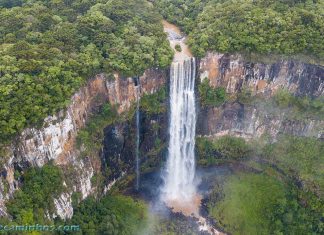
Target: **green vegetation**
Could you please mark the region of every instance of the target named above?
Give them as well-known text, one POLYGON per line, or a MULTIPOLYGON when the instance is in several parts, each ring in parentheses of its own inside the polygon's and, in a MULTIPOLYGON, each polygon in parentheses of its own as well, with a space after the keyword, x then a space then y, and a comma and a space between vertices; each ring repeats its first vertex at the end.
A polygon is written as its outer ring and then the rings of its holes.
POLYGON ((77 146, 82 150, 82 154, 88 156, 92 154, 97 154, 102 147, 102 142, 104 137, 103 128, 115 122, 118 116, 116 108, 111 106, 108 102, 102 106, 99 112, 91 117, 90 118, 85 127, 78 132, 77 141, 77 146))
POLYGON ((324 159, 324 143, 320 140, 313 138, 285 136, 280 136, 276 142, 266 144, 254 142, 245 143, 243 139, 228 137, 223 137, 213 141, 203 138, 197 138, 198 163, 206 166, 226 162, 234 163, 244 167, 232 167, 234 174, 227 177, 224 182, 215 184, 213 193, 209 196, 208 207, 210 216, 218 221, 218 225, 231 234, 322 234, 324 230, 323 216, 324 212, 324 173, 323 169, 324 159), (251 172, 259 172, 258 174, 251 172))
POLYGON ((163 16, 164 18, 180 27, 188 34, 189 34, 192 29, 197 25, 195 21, 198 16, 203 10, 207 3, 212 0, 155 0, 151 0, 155 6, 163 16))
MULTIPOLYGON (((324 198, 324 172, 323 168, 324 160, 324 142, 315 138, 285 136, 279 136, 277 142, 270 144, 263 144, 261 141, 247 142, 242 138, 227 136, 212 140, 204 137, 200 137, 196 139, 196 146, 199 164, 205 166, 227 162, 242 162, 246 159, 252 159, 256 156, 262 160, 262 163, 268 166, 276 166, 285 176, 292 180, 296 180, 302 183, 303 186, 306 191, 311 191, 315 194, 324 198)), ((263 169, 260 165, 258 169, 263 169)))
POLYGON ((200 96, 200 100, 203 107, 212 106, 219 106, 223 104, 226 100, 227 99, 226 92, 225 88, 221 87, 218 87, 214 88, 210 86, 209 81, 208 79, 204 79, 202 83, 198 86, 200 96))
POLYGON ((13 7, 17 6, 21 6, 23 2, 23 0, 0 0, 0 7, 10 8, 13 7))
POLYGON ((123 234, 127 235, 140 234, 140 231, 145 228, 148 219, 147 212, 147 207, 142 201, 136 201, 129 197, 118 195, 106 195, 98 201, 91 197, 88 198, 82 202, 80 204, 75 210, 74 214, 71 221, 67 221, 71 224, 79 224, 81 228, 81 232, 73 232, 73 234, 123 234))
POLYGON ((181 46, 178 44, 175 46, 175 50, 179 52, 183 51, 182 50, 181 46))
POLYGON ((262 158, 275 165, 285 172, 286 175, 293 179, 296 179, 302 183, 305 191, 311 191, 324 198, 324 143, 318 139, 286 136, 282 136, 276 143, 265 146, 262 158))
POLYGON ((198 155, 198 164, 205 166, 208 166, 221 163, 232 161, 240 160, 249 157, 251 152, 251 148, 249 144, 245 142, 245 140, 241 138, 228 136, 225 136, 215 140, 210 140, 206 138, 202 137, 196 139, 196 147, 198 155))
POLYGON ((167 96, 166 86, 165 88, 162 88, 158 91, 152 94, 146 94, 141 98, 140 103, 140 109, 144 111, 151 115, 154 114, 159 114, 165 112, 166 112, 166 107, 165 103, 167 96))
POLYGON ((283 185, 279 182, 264 175, 244 174, 240 174, 235 176, 231 176, 225 184, 224 189, 225 198, 219 202, 214 204, 212 199, 208 206, 210 214, 213 218, 220 218, 220 225, 229 232, 233 234, 272 234, 273 230, 272 229, 272 217, 277 207, 279 207, 280 203, 286 201, 285 196, 285 190, 283 185))
POLYGON ((186 0, 158 0, 153 2, 160 11, 163 16, 182 27, 189 36, 189 43, 193 52, 197 56, 202 57, 209 50, 224 52, 235 53, 240 52, 248 55, 254 53, 265 55, 273 54, 286 55, 308 55, 316 58, 322 60, 324 53, 324 43, 323 39, 324 17, 323 13, 324 5, 324 1, 312 0, 258 0, 254 1, 250 0, 198 0, 194 1, 186 0))
POLYGON ((238 94, 237 92, 237 102, 238 102, 245 105, 249 105, 253 103, 256 99, 256 97, 253 97, 252 91, 249 91, 251 90, 244 88, 246 89, 242 89, 238 94))
POLYGON ((261 109, 263 108, 270 113, 276 114, 280 113, 280 114, 284 113, 286 118, 290 120, 302 120, 308 119, 323 120, 324 114, 324 100, 323 96, 312 98, 308 96, 300 96, 294 95, 285 89, 281 89, 277 90, 275 94, 270 98, 265 97, 261 94, 253 95, 249 89, 244 89, 236 95, 236 101, 248 107, 251 106, 256 106, 261 109))
POLYGON ((55 211, 54 203, 53 199, 58 197, 63 191, 63 177, 62 173, 58 167, 48 164, 41 168, 31 168, 22 174, 21 179, 23 183, 21 189, 15 192, 14 198, 9 200, 6 204, 9 214, 14 218, 12 223, 20 225, 31 224, 47 224, 51 222, 45 217, 45 213, 49 214, 53 214, 55 211))
POLYGON ((288 108, 292 109, 292 113, 295 113, 297 118, 305 117, 316 118, 320 118, 324 117, 324 97, 321 97, 312 99, 306 96, 302 97, 295 96, 285 90, 280 90, 278 91, 277 91, 273 99, 274 99, 275 104, 279 106, 281 108, 288 108))
POLYGON ((174 214, 170 215, 167 218, 162 216, 160 217, 156 216, 155 221, 152 222, 153 226, 152 231, 149 232, 144 235, 156 235, 154 234, 163 235, 178 235, 182 234, 189 235, 194 235, 201 234, 198 227, 196 222, 193 218, 187 217, 179 213, 180 214, 174 214))
MULTIPOLYGON (((313 212, 307 207, 302 206, 299 202, 297 196, 297 191, 292 186, 266 174, 239 173, 229 177, 223 186, 221 196, 219 189, 212 194, 208 205, 209 211, 211 216, 219 221, 220 226, 232 234, 247 234, 251 235, 258 234, 319 234, 323 231, 323 224, 320 220, 321 214, 313 212)), ((322 210, 324 209, 322 204, 322 210)))
POLYGON ((0 140, 2 144, 8 142, 25 127, 41 125, 42 121, 46 116, 66 107, 72 94, 90 77, 99 72, 110 74, 118 72, 126 76, 141 75, 145 69, 152 67, 166 68, 171 62, 173 54, 163 30, 160 16, 146 0, 114 0, 38 1, 34 0, 26 1, 13 1, 1 0, 0 5, 0 115, 0 140))

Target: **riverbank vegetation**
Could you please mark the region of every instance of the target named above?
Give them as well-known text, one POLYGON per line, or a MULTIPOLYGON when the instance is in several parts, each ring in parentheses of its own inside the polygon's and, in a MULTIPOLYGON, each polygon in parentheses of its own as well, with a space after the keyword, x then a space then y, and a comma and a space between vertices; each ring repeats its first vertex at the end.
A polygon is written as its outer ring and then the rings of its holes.
POLYGON ((317 60, 323 60, 324 54, 324 43, 323 39, 324 17, 322 13, 324 8, 323 1, 312 0, 308 1, 281 0, 277 1, 259 0, 255 1, 245 0, 200 0, 196 1, 184 0, 156 0, 154 3, 164 17, 170 21, 180 26, 189 36, 189 44, 193 52, 196 56, 201 57, 209 50, 225 53, 239 53, 250 55, 254 53, 264 55, 274 54, 291 56, 296 55, 313 57, 317 60))
POLYGON ((171 63, 173 54, 163 30, 160 16, 148 2, 143 0, 132 0, 124 1, 120 0, 108 1, 97 0, 75 1, 0 1, 0 108, 0 140, 1 144, 8 142, 24 128, 28 126, 41 126, 43 119, 66 107, 72 94, 90 77, 99 72, 110 74, 118 72, 125 76, 141 75, 145 69, 153 67, 165 68, 171 63))
POLYGON ((324 199, 324 174, 323 168, 324 160, 323 156, 324 150, 324 143, 320 139, 301 137, 281 136, 276 143, 266 145, 263 150, 262 159, 271 164, 275 165, 289 177, 289 178, 294 179, 301 183, 303 188, 307 191, 311 191, 324 199))
MULTIPOLYGON (((196 139, 196 147, 198 158, 198 164, 205 166, 231 162, 243 162, 247 165, 255 166, 253 162, 257 162, 257 164, 263 164, 275 166, 289 178, 301 182, 307 191, 311 191, 317 195, 324 197, 324 186, 323 161, 324 143, 316 138, 304 137, 297 137, 285 135, 281 135, 276 142, 272 143, 262 142, 262 139, 247 142, 242 138, 229 136, 225 136, 214 139, 200 137, 196 139)), ((263 169, 260 166, 256 169, 263 169)))

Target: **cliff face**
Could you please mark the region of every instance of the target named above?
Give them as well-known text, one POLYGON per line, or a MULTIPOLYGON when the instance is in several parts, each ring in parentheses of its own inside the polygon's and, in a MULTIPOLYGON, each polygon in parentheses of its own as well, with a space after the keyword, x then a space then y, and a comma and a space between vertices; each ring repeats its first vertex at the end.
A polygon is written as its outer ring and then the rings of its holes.
POLYGON ((284 111, 272 108, 269 109, 265 106, 260 105, 254 106, 246 105, 235 102, 233 103, 228 103, 220 107, 210 108, 201 110, 200 115, 199 113, 198 135, 213 137, 217 137, 227 135, 231 135, 244 138, 246 139, 259 138, 265 134, 274 142, 279 134, 285 134, 297 136, 304 136, 309 137, 324 138, 324 120, 304 119, 296 119, 292 118, 284 111))
MULTIPOLYGON (((251 90, 253 95, 257 95, 269 100, 275 93, 279 89, 283 88, 298 96, 305 96, 316 97, 323 96, 324 92, 324 69, 322 66, 312 65, 294 61, 281 61, 271 64, 255 63, 247 62, 240 56, 232 56, 215 53, 208 53, 200 62, 200 77, 201 81, 206 78, 209 79, 211 85, 215 87, 220 86, 226 88, 227 93, 232 94, 236 94, 245 89, 251 90)), ((324 121, 321 119, 306 118, 300 119, 295 117, 291 117, 289 110, 284 110, 273 107, 265 102, 252 105, 248 105, 235 102, 230 102, 220 107, 213 107, 202 109, 199 114, 198 135, 219 136, 229 134, 246 138, 251 138, 260 137, 266 133, 274 141, 278 134, 288 134, 300 136, 311 136, 320 138, 324 138, 324 121)))
MULTIPOLYGON (((134 119, 133 122, 121 123, 109 126, 104 129, 105 136, 104 141, 103 154, 105 165, 110 168, 110 173, 106 177, 107 182, 113 182, 136 167, 135 166, 136 147, 135 145, 136 135, 136 127, 134 119)), ((140 143, 139 147, 141 167, 141 172, 154 168, 160 165, 165 155, 168 139, 168 116, 166 112, 165 113, 150 115, 144 112, 141 112, 140 117, 141 128, 140 129, 140 143)))
MULTIPOLYGON (((91 177, 102 170, 103 166, 113 166, 114 170, 106 178, 106 190, 125 172, 129 172, 134 166, 135 134, 133 122, 120 123, 103 128, 105 134, 102 155, 81 157, 75 146, 75 141, 78 131, 84 126, 90 114, 97 111, 100 106, 106 102, 117 105, 119 113, 126 112, 136 100, 138 81, 141 87, 141 96, 145 93, 154 93, 167 83, 167 71, 147 70, 139 79, 121 77, 116 74, 114 79, 109 79, 102 75, 98 75, 72 97, 71 102, 67 109, 45 119, 43 127, 38 129, 34 128, 27 129, 10 145, 8 157, 3 159, 0 180, 0 214, 6 215, 4 204, 20 186, 20 182, 15 179, 14 171, 22 172, 29 167, 36 166, 40 167, 51 161, 63 169, 64 177, 64 183, 68 189, 54 201, 57 213, 49 217, 71 218, 73 211, 71 198, 72 192, 80 192, 84 199, 96 190, 91 182, 91 177)), ((200 69, 200 80, 208 78, 211 85, 225 87, 227 92, 234 95, 247 88, 253 91, 253 95, 260 95, 266 99, 270 98, 279 88, 284 88, 297 95, 307 95, 313 97, 324 96, 324 67, 312 65, 291 61, 282 61, 272 64, 253 63, 245 62, 243 58, 214 53, 210 53, 197 64, 200 69)), ((220 136, 228 134, 239 136, 249 139, 259 137, 266 134, 275 140, 277 135, 283 133, 300 136, 311 136, 323 138, 324 121, 320 119, 298 119, 291 116, 288 111, 268 106, 263 102, 250 105, 237 102, 228 102, 223 106, 200 109, 197 127, 197 135, 220 136)), ((150 116, 143 113, 141 117, 141 143, 140 147, 142 168, 146 169, 158 165, 163 157, 167 141, 167 113, 150 116)))
POLYGON ((242 87, 247 87, 257 93, 263 93, 267 95, 272 95, 280 88, 284 88, 297 95, 306 95, 314 97, 320 96, 324 94, 324 70, 323 66, 307 64, 300 62, 284 60, 270 64, 246 62, 241 56, 237 56, 214 53, 209 53, 200 61, 200 75, 201 79, 206 77, 210 80, 210 84, 214 86, 220 86, 225 87, 228 93, 235 93, 242 89, 242 87))
MULTIPOLYGON (((84 127, 89 115, 97 110, 99 106, 107 102, 118 106, 118 112, 121 113, 127 111, 135 100, 137 95, 136 91, 137 79, 129 78, 122 78, 116 74, 114 79, 109 80, 102 73, 91 80, 72 97, 71 102, 67 109, 45 119, 43 127, 39 129, 33 128, 26 129, 12 144, 9 148, 9 153, 7 158, 2 165, 0 181, 0 213, 6 215, 4 202, 12 196, 14 191, 19 187, 19 181, 15 180, 14 173, 17 170, 21 172, 26 168, 34 166, 40 167, 52 160, 57 165, 63 169, 68 190, 58 198, 54 200, 57 210, 57 214, 52 217, 59 216, 62 218, 68 218, 72 216, 73 212, 71 204, 71 198, 72 192, 81 192, 83 198, 87 197, 93 190, 91 183, 91 178, 95 172, 100 171, 101 161, 100 156, 89 156, 81 159, 78 151, 75 147, 75 141, 78 130, 84 127)), ((148 70, 139 79, 141 86, 141 95, 145 93, 152 93, 162 87, 166 82, 166 75, 165 71, 153 70, 148 70)))

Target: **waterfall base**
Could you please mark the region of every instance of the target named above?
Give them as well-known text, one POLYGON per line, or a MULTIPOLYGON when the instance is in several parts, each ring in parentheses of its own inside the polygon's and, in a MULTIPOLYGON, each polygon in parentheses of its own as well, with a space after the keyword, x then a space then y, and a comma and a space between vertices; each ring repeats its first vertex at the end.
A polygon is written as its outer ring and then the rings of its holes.
POLYGON ((166 200, 166 202, 165 202, 168 207, 172 209, 173 212, 179 212, 185 215, 186 216, 192 216, 196 217, 199 216, 199 209, 201 204, 202 196, 198 194, 197 194, 189 201, 171 200, 166 200))
POLYGON ((200 208, 202 199, 202 195, 198 194, 194 195, 191 200, 164 200, 165 203, 167 207, 171 209, 173 213, 181 213, 186 216, 190 216, 196 218, 199 226, 199 230, 207 232, 212 235, 225 235, 225 234, 219 231, 209 224, 206 219, 200 215, 200 208))
POLYGON ((212 235, 226 235, 213 227, 209 224, 207 222, 206 218, 202 217, 199 212, 201 204, 202 196, 198 194, 197 194, 189 201, 173 200, 165 201, 167 207, 168 207, 175 213, 181 213, 186 216, 191 216, 197 219, 198 220, 197 222, 199 226, 200 231, 204 231, 207 232, 212 235))

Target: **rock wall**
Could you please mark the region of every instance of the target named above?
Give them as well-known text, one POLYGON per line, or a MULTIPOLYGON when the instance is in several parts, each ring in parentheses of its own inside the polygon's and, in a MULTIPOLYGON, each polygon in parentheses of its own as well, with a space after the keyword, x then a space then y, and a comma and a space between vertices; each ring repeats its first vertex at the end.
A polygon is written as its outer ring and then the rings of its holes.
MULTIPOLYGON (((136 130, 135 119, 132 122, 120 123, 109 126, 104 129, 105 136, 104 141, 103 155, 105 164, 110 170, 109 174, 105 177, 110 183, 116 180, 126 173, 129 172, 135 168, 135 155, 136 148, 135 144, 136 136, 136 130)), ((140 144, 139 146, 141 171, 145 171, 159 166, 163 160, 167 148, 168 140, 168 116, 167 112, 150 115, 141 111, 140 118, 141 127, 140 132, 140 144)))
POLYGON ((29 128, 24 130, 16 139, 8 149, 9 153, 7 159, 3 161, 0 179, 0 214, 6 215, 4 203, 12 196, 14 191, 19 188, 20 181, 15 180, 14 173, 16 169, 21 172, 30 167, 36 166, 41 167, 51 161, 62 168, 67 182, 72 182, 73 187, 68 187, 68 191, 54 201, 57 209, 57 215, 64 219, 72 217, 73 211, 71 204, 71 198, 72 192, 81 192, 83 199, 93 192, 93 188, 91 184, 91 178, 95 173, 101 169, 101 161, 100 156, 90 156, 81 158, 78 151, 75 147, 75 140, 78 132, 85 124, 90 114, 97 111, 100 106, 106 102, 117 105, 119 113, 127 111, 136 99, 137 94, 136 87, 139 80, 141 85, 141 96, 145 93, 153 93, 164 85, 167 79, 166 72, 155 69, 151 69, 146 71, 143 76, 138 79, 128 78, 124 78, 115 73, 115 79, 108 79, 102 74, 98 75, 92 79, 71 98, 71 102, 67 109, 45 119, 42 128, 29 128))
MULTIPOLYGON (((73 192, 80 192, 83 199, 95 191, 91 181, 92 176, 102 170, 102 166, 106 164, 115 165, 114 170, 107 178, 106 189, 110 188, 113 183, 125 172, 130 170, 133 166, 134 160, 133 145, 134 133, 132 123, 118 124, 104 128, 105 135, 103 155, 81 157, 75 146, 75 140, 77 133, 85 124, 91 113, 96 112, 101 105, 106 102, 117 105, 119 113, 126 112, 136 100, 138 81, 141 86, 141 94, 155 92, 167 83, 167 72, 153 69, 146 71, 144 75, 139 78, 124 78, 116 74, 113 79, 108 79, 102 73, 91 80, 72 97, 71 102, 67 109, 45 119, 42 128, 28 128, 15 140, 9 148, 9 156, 3 160, 0 177, 0 215, 6 215, 4 203, 12 196, 14 191, 19 188, 20 182, 14 179, 14 171, 22 172, 29 167, 37 166, 41 167, 48 162, 52 161, 63 169, 68 190, 54 200, 57 211, 52 217, 70 218, 73 214, 71 196, 73 192)), ((243 89, 248 88, 252 90, 254 95, 258 94, 269 98, 280 88, 284 88, 297 95, 307 95, 313 97, 324 96, 324 68, 320 66, 305 64, 293 61, 281 61, 271 64, 245 62, 241 56, 232 56, 214 53, 210 53, 199 62, 200 72, 200 80, 208 78, 212 86, 224 86, 229 94, 237 94, 243 89)), ((258 138, 267 133, 274 141, 278 134, 284 133, 301 136, 311 136, 324 138, 324 123, 322 119, 292 119, 285 110, 270 109, 262 104, 254 105, 245 105, 238 102, 227 102, 224 106, 200 109, 196 134, 208 136, 220 136, 229 134, 246 138, 258 138)), ((141 150, 144 167, 156 166, 163 157, 163 152, 166 146, 159 147, 163 143, 167 143, 167 115, 163 114, 151 117, 142 116, 141 150), (158 138, 160 143, 154 143, 158 138)))
POLYGON ((296 61, 283 60, 270 64, 246 62, 242 56, 238 55, 230 55, 215 53, 208 53, 200 62, 200 79, 208 78, 211 85, 225 87, 228 93, 235 93, 239 91, 244 87, 247 87, 255 93, 262 93, 266 95, 272 95, 280 88, 284 88, 297 95, 307 95, 313 97, 323 96, 324 92, 324 70, 323 66, 307 64, 296 61))
MULTIPOLYGON (((324 95, 324 67, 317 65, 306 64, 301 62, 284 60, 269 64, 247 62, 240 56, 227 55, 215 53, 208 53, 200 62, 200 81, 207 78, 212 86, 217 87, 221 86, 226 88, 227 93, 234 95, 245 89, 251 90, 253 95, 257 95, 267 99, 274 95, 277 90, 283 88, 298 96, 302 96, 319 97, 324 95)), ((198 135, 211 136, 220 136, 228 134, 243 137, 249 139, 254 138, 258 138, 265 134, 275 141, 278 134, 286 134, 300 136, 309 136, 313 137, 324 138, 324 122, 323 118, 304 118, 292 117, 289 110, 284 110, 270 105, 266 102, 250 105, 231 101, 220 107, 216 107, 202 108, 199 114, 198 123, 198 135)))
POLYGON ((271 141, 275 141, 277 136, 281 134, 309 137, 324 138, 324 120, 304 119, 296 119, 289 117, 288 112, 273 108, 267 109, 267 107, 261 105, 253 106, 241 104, 237 102, 227 103, 224 106, 205 109, 201 110, 199 116, 198 131, 198 135, 212 137, 218 137, 226 135, 230 135, 240 137, 247 139, 259 138, 266 134, 270 139, 271 141))

